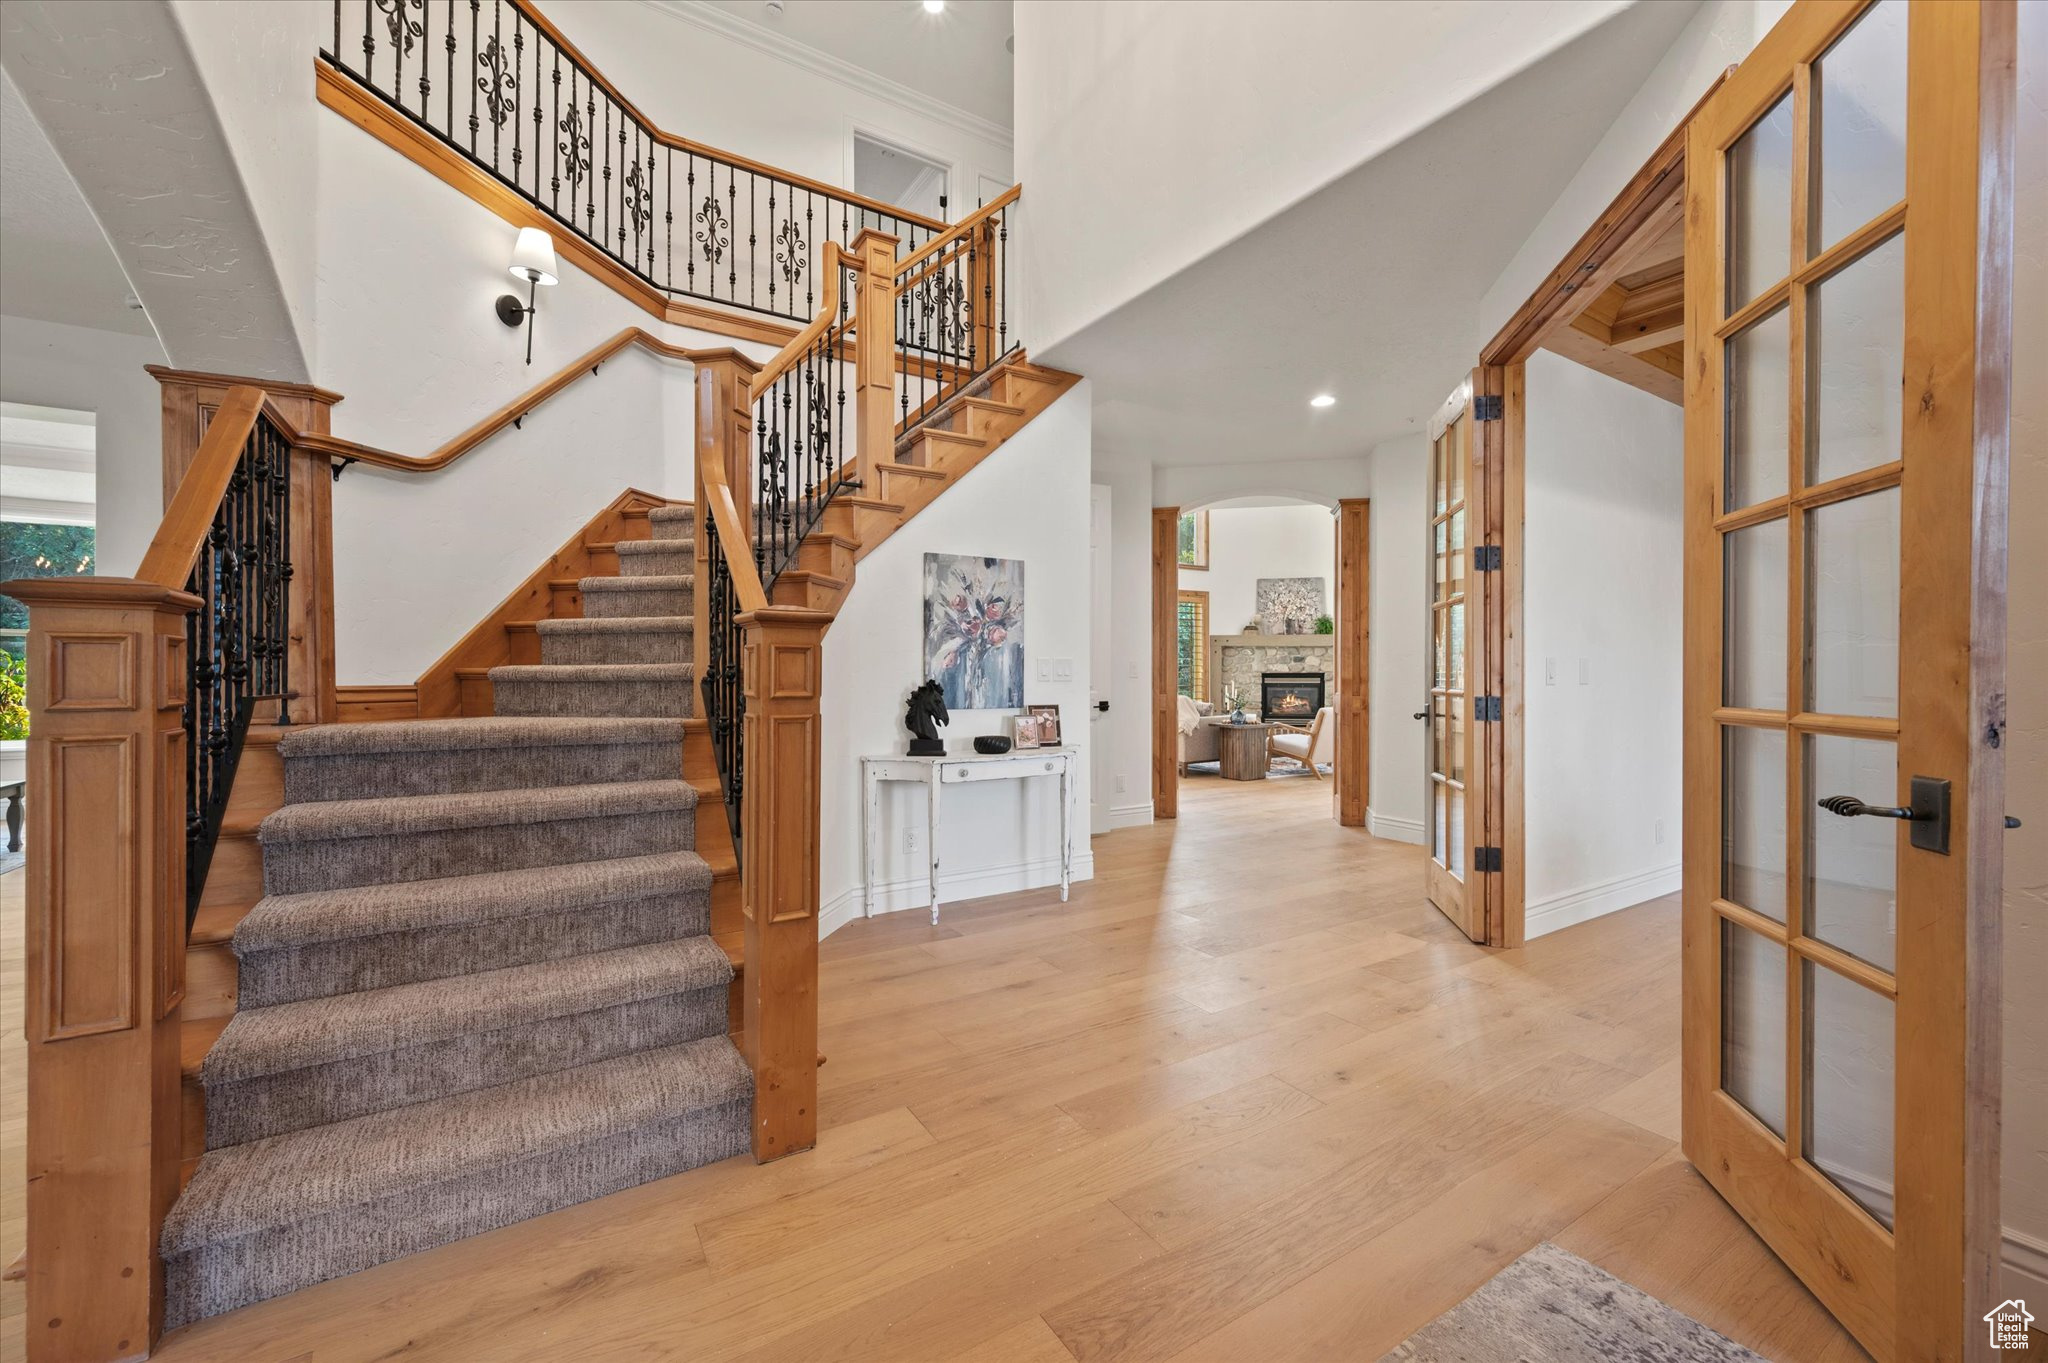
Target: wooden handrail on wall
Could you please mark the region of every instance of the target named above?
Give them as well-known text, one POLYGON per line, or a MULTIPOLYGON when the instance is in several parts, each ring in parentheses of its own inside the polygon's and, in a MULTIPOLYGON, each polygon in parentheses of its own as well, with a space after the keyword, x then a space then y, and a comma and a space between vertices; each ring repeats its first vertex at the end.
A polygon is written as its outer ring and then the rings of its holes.
POLYGON ((443 469, 491 437, 516 424, 541 405, 596 370, 601 363, 635 345, 664 358, 693 362, 706 352, 673 345, 638 327, 628 327, 574 360, 424 456, 409 456, 332 435, 302 435, 295 438, 302 447, 334 458, 407 472, 426 473, 443 469))

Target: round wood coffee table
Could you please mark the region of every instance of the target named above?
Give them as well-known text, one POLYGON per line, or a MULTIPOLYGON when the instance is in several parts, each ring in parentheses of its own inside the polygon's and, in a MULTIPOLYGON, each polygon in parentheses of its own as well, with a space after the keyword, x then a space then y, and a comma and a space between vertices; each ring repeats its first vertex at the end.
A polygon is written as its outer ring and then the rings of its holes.
POLYGON ((1225 779, 1243 781, 1264 780, 1268 772, 1267 736, 1276 725, 1262 722, 1249 722, 1240 726, 1227 721, 1217 724, 1220 775, 1225 779))

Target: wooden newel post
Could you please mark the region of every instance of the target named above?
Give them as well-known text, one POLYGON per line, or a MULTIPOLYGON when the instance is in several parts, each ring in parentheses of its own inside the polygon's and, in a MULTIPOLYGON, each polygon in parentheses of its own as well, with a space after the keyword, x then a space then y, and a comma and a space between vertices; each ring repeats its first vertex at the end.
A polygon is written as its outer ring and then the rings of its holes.
POLYGON ((708 664, 709 539, 704 523, 709 514, 703 474, 705 462, 714 459, 724 471, 743 522, 750 522, 748 495, 753 483, 748 462, 752 413, 752 381, 762 366, 737 350, 725 348, 698 355, 694 361, 697 398, 694 426, 698 452, 694 465, 692 501, 698 521, 693 530, 693 562, 698 588, 693 595, 693 679, 700 686, 708 664))
POLYGON ((895 427, 898 418, 894 278, 897 237, 871 228, 858 233, 850 249, 850 262, 861 271, 855 294, 856 431, 858 456, 863 478, 871 477, 864 471, 876 462, 893 462, 895 427))
POLYGON ((742 617, 746 793, 743 811, 744 1022, 755 1079, 753 1150, 757 1161, 773 1159, 815 1145, 817 1127, 817 1014, 820 804, 820 695, 823 635, 832 618, 826 612, 770 606, 742 617))
POLYGON ((186 617, 199 601, 180 591, 127 579, 78 577, 16 581, 0 587, 29 606, 30 810, 26 913, 27 1169, 26 1349, 35 1363, 89 1363, 145 1356, 163 1328, 160 1227, 177 1194, 180 1151, 179 1027, 184 994, 187 743, 180 715, 187 687, 186 617))

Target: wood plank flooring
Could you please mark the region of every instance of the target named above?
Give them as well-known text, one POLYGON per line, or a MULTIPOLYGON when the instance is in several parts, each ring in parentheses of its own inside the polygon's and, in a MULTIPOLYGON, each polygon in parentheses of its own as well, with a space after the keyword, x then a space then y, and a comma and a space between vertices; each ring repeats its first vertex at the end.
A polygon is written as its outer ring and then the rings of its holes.
MULTIPOLYGON (((1546 1237, 1783 1363, 1837 1363, 1866 1357, 1678 1155, 1678 907, 1662 900, 1500 953, 1471 946, 1421 898, 1421 852, 1333 825, 1327 784, 1290 776, 1256 784, 1185 781, 1180 820, 1096 839, 1096 877, 1063 905, 1047 890, 949 906, 936 929, 917 911, 851 924, 823 945, 822 1135, 817 1151, 763 1167, 737 1159, 400 1261, 186 1329, 163 1342, 160 1359, 292 1363, 385 1359, 989 1360, 993 1363, 1374 1359, 1546 1237)), ((0 979, 9 1026, 0 1079, 0 1257, 22 1244, 20 875, 0 880, 0 979)), ((0 1294, 0 1353, 17 1358, 25 1324, 19 1283, 0 1294)))

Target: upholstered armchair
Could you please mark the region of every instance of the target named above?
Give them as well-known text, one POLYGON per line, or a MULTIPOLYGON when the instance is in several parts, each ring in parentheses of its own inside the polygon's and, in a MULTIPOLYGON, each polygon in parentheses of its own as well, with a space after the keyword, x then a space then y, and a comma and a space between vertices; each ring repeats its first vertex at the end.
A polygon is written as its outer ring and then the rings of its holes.
POLYGON ((1290 725, 1278 725, 1268 735, 1268 762, 1280 759, 1290 760, 1321 779, 1320 766, 1334 766, 1336 724, 1333 707, 1325 706, 1318 710, 1310 726, 1306 728, 1290 725))
POLYGON ((1206 701, 1195 701, 1184 694, 1177 697, 1177 761, 1179 774, 1185 776, 1190 763, 1219 761, 1218 740, 1214 725, 1205 722, 1213 712, 1213 705, 1206 701))

